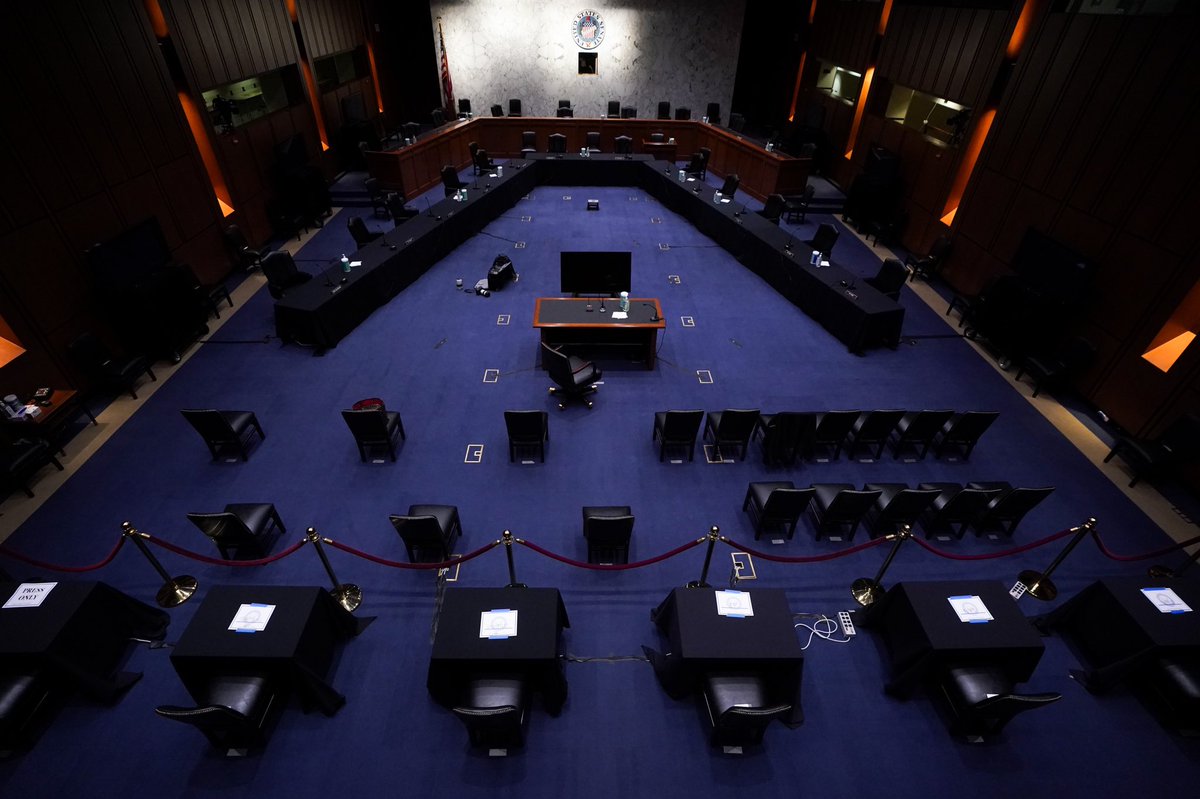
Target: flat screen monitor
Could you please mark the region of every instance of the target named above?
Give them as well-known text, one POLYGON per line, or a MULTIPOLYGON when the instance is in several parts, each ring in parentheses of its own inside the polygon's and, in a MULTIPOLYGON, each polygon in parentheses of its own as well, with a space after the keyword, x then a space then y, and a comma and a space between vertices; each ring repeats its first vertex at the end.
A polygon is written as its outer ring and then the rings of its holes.
POLYGON ((560 292, 568 294, 592 294, 616 296, 622 291, 631 291, 631 273, 632 253, 627 251, 605 251, 565 252, 560 253, 560 292))

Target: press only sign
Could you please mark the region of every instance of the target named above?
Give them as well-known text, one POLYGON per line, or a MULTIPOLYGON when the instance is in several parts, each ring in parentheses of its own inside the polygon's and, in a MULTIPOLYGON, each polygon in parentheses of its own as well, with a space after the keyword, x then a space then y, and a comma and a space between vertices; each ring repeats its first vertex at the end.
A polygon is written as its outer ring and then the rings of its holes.
POLYGON ((55 581, 46 583, 22 583, 2 607, 5 609, 22 607, 33 608, 39 607, 57 584, 55 581))

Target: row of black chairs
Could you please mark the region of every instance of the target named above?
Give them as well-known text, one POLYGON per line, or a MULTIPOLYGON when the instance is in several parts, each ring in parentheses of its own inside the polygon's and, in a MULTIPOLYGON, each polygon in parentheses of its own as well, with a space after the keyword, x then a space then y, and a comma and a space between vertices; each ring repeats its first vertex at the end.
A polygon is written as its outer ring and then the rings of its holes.
MULTIPOLYGON (((690 107, 676 107, 672 116, 671 102, 661 101, 657 103, 656 119, 691 120, 691 111, 690 107)), ((619 100, 609 100, 606 105, 606 116, 612 118, 638 118, 637 106, 625 105, 619 100)), ((559 99, 555 113, 556 117, 573 117, 575 109, 569 99, 559 99)), ((512 117, 524 117, 522 100, 517 98, 509 98, 507 116, 512 117)), ((721 121, 719 103, 708 103, 706 110, 706 115, 710 124, 719 125, 721 121)), ((462 97, 458 102, 458 115, 461 119, 473 113, 470 100, 462 97)), ((504 105, 497 103, 491 105, 490 112, 493 117, 505 117, 504 105)), ((439 108, 432 113, 435 124, 443 124, 444 115, 439 108)))

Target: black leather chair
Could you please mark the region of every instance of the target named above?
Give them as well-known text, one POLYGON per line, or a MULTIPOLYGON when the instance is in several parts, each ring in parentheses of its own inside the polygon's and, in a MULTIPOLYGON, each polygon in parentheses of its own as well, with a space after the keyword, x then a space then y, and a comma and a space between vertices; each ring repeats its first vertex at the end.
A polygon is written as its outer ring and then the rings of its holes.
POLYGON ((787 196, 785 198, 784 218, 788 221, 804 223, 810 205, 815 193, 815 187, 807 183, 800 194, 787 196))
POLYGON ((445 115, 443 110, 439 108, 436 108, 431 111, 430 116, 432 126, 436 128, 445 124, 445 115))
POLYGON ((281 300, 289 289, 307 282, 312 279, 312 275, 298 269, 290 253, 283 250, 270 252, 263 260, 261 266, 262 270, 268 281, 268 290, 272 298, 281 300))
POLYGON ((655 413, 655 418, 652 439, 660 441, 660 463, 664 460, 665 452, 668 447, 688 448, 689 461, 694 460, 695 443, 704 415, 703 410, 669 410, 655 413))
POLYGON ((745 127, 745 119, 744 115, 738 112, 731 112, 728 124, 729 129, 736 132, 743 132, 745 127))
POLYGON ((544 343, 542 347, 543 361, 550 376, 556 385, 549 388, 550 395, 560 397, 558 407, 563 410, 568 399, 579 399, 591 408, 593 403, 587 396, 598 390, 597 382, 602 378, 603 372, 592 363, 575 356, 570 356, 544 343))
POLYGON ((0 488, 2 492, 0 496, 6 495, 13 487, 20 487, 30 499, 35 496, 28 484, 33 475, 43 467, 52 463, 60 472, 64 468, 55 456, 48 442, 40 439, 19 438, 0 448, 0 488))
POLYGON ((0 669, 0 758, 33 745, 50 702, 51 694, 50 681, 37 669, 13 668, 0 669))
POLYGON ((980 742, 999 733, 1012 718, 1020 713, 1046 706, 1063 698, 1059 693, 1015 694, 1013 683, 1000 666, 985 664, 964 664, 944 667, 937 677, 937 685, 948 709, 951 733, 965 738, 970 742, 980 742))
POLYGON ((693 153, 689 162, 685 169, 685 173, 703 181, 706 176, 707 160, 703 152, 698 151, 693 153))
POLYGON ((462 118, 471 114, 472 112, 470 99, 466 98, 459 98, 457 101, 457 110, 459 118, 462 118))
POLYGON ((657 119, 663 120, 667 120, 671 118, 671 106, 669 101, 659 101, 657 107, 657 119))
POLYGON ((251 750, 265 746, 267 727, 282 707, 283 697, 268 678, 260 675, 224 675, 211 678, 198 707, 185 707, 166 705, 157 707, 155 711, 159 716, 189 724, 200 730, 215 748, 225 751, 226 756, 245 756, 251 750))
POLYGON ((719 103, 708 103, 706 111, 706 115, 710 124, 717 125, 721 125, 720 108, 719 103))
POLYGON ((388 210, 394 225, 398 225, 414 217, 418 216, 420 212, 416 209, 407 207, 403 195, 397 192, 389 192, 386 199, 388 210))
POLYGON ((566 154, 566 135, 559 133, 553 133, 548 136, 548 152, 554 154, 566 154))
POLYGON ((740 177, 736 174, 731 174, 726 177, 720 191, 722 198, 733 199, 740 184, 740 177))
POLYGON ((755 531, 755 539, 759 540, 765 527, 780 526, 786 530, 786 536, 789 540, 793 538, 796 525, 800 517, 808 507, 815 493, 813 488, 796 488, 790 480, 776 482, 753 482, 749 483, 742 510, 750 513, 755 531))
POLYGON ((628 106, 622 106, 620 116, 624 119, 632 119, 637 118, 637 111, 636 107, 628 106))
POLYGON ((588 131, 586 134, 585 144, 589 153, 598 153, 602 152, 600 145, 600 131, 588 131))
POLYGON ((462 703, 451 710, 466 725, 471 746, 488 749, 491 756, 507 756, 508 750, 523 746, 528 702, 528 690, 523 677, 518 674, 475 675, 469 682, 464 693, 462 703))
POLYGON ((477 147, 472 154, 472 162, 475 175, 485 175, 490 173, 496 166, 486 149, 477 147))
POLYGON ((517 449, 534 450, 538 452, 541 461, 545 462, 545 445, 549 438, 547 412, 540 410, 505 410, 504 415, 509 443, 510 462, 514 462, 517 449))
POLYGON ((721 746, 726 754, 742 754, 743 747, 761 744, 767 726, 776 719, 781 719, 792 711, 791 704, 768 704, 766 687, 761 677, 754 673, 731 672, 714 672, 706 675, 704 682, 704 697, 711 729, 711 739, 714 745, 721 746))
POLYGON ((480 170, 476 160, 476 156, 481 147, 477 141, 469 141, 468 146, 469 155, 474 168, 473 175, 480 175, 480 170))
POLYGON ((237 225, 232 224, 225 227, 223 234, 223 241, 235 268, 239 268, 245 271, 250 271, 255 268, 261 267, 262 260, 268 251, 264 249, 256 249, 249 246, 243 234, 237 225))
POLYGON ((377 217, 386 217, 390 216, 387 204, 387 198, 388 192, 382 188, 377 178, 369 177, 362 182, 367 192, 371 202, 373 210, 373 214, 377 217))
POLYGON ((725 451, 732 449, 738 451, 738 457, 744 459, 750 439, 755 430, 760 413, 759 409, 727 409, 722 411, 711 411, 707 414, 705 426, 705 437, 711 436, 722 460, 726 460, 725 451))
POLYGON ((556 111, 556 118, 574 118, 573 109, 569 107, 560 107, 556 111))
POLYGON ((832 250, 839 236, 839 232, 833 225, 826 223, 821 223, 819 226, 812 239, 806 241, 812 250, 819 251, 825 259, 831 258, 832 250))
POLYGON ((503 107, 499 104, 492 104, 490 109, 492 117, 504 117, 503 107))
POLYGON ((862 412, 854 410, 819 412, 816 421, 816 426, 805 452, 811 457, 816 457, 819 449, 832 450, 830 460, 839 460, 843 446, 862 412))
POLYGON ((1035 383, 1032 396, 1036 397, 1043 388, 1062 388, 1090 366, 1096 355, 1096 347, 1083 336, 1076 336, 1069 339, 1053 353, 1026 358, 1014 378, 1019 381, 1027 371, 1035 383))
POLYGON ((761 434, 761 441, 764 465, 788 466, 794 465, 797 457, 803 453, 815 432, 817 415, 815 413, 785 411, 772 414, 760 414, 756 433, 761 434))
POLYGON ((619 100, 611 100, 607 102, 607 117, 612 118, 619 118, 621 113, 621 104, 619 100))
POLYGON ((538 152, 537 148, 535 131, 522 131, 522 142, 521 149, 522 155, 529 153, 534 153, 538 152))
POLYGON ((460 519, 457 507, 452 505, 424 504, 414 504, 409 507, 407 515, 390 515, 389 520, 404 542, 410 563, 441 563, 449 560, 453 553, 455 542, 462 534, 460 519))
POLYGON ((274 505, 270 503, 235 503, 226 505, 222 513, 187 513, 187 519, 215 543, 223 559, 230 560, 241 560, 262 558, 269 554, 275 541, 287 531, 274 505))
POLYGON ((999 481, 995 482, 972 482, 967 484, 967 488, 981 490, 999 489, 1000 493, 990 501, 981 513, 972 523, 977 535, 983 535, 995 532, 1011 537, 1016 528, 1026 514, 1039 504, 1054 491, 1054 487, 1050 486, 1033 488, 1025 487, 1014 488, 1008 482, 999 481))
POLYGON ((897 533, 903 526, 914 527, 919 517, 937 498, 941 493, 938 489, 912 488, 902 483, 869 483, 864 486, 864 490, 878 490, 882 492, 865 516, 867 527, 872 538, 897 533))
POLYGON ((265 440, 265 435, 254 413, 247 411, 226 411, 211 409, 185 409, 180 412, 203 438, 211 453, 213 460, 217 459, 223 449, 236 449, 245 462, 248 456, 247 446, 252 432, 257 432, 259 440, 265 440))
POLYGON ((522 104, 520 99, 513 98, 508 101, 508 117, 522 117, 522 104))
POLYGON ((83 332, 68 345, 68 353, 74 362, 96 383, 115 390, 126 391, 137 400, 135 388, 142 375, 148 375, 153 381, 157 380, 147 358, 139 355, 118 357, 91 332, 83 332))
POLYGON ((926 538, 941 537, 949 535, 961 539, 967 527, 976 520, 989 504, 1001 494, 1001 489, 969 489, 959 483, 947 482, 926 482, 917 486, 923 490, 936 490, 940 493, 921 515, 919 521, 924 530, 926 538))
POLYGON ((586 540, 588 563, 595 564, 623 564, 628 563, 630 541, 635 520, 630 506, 584 506, 582 510, 583 524, 583 535, 586 540))
POLYGON ((614 138, 614 153, 622 155, 632 155, 632 138, 627 135, 620 135, 614 138))
POLYGON ((1180 653, 1163 654, 1139 671, 1136 678, 1151 707, 1158 715, 1164 726, 1186 737, 1200 737, 1200 658, 1194 654, 1180 653))
POLYGON ((840 540, 851 541, 863 519, 882 493, 880 489, 868 490, 856 490, 851 483, 828 483, 826 484, 812 484, 815 491, 810 507, 815 523, 817 541, 827 535, 831 538, 840 540))
POLYGON ((676 107, 674 114, 674 120, 690 120, 691 116, 690 107, 676 107))
POLYGON ((468 183, 461 180, 456 169, 453 165, 444 165, 441 170, 441 179, 444 189, 444 197, 452 197, 459 190, 468 187, 468 183))
POLYGON ((406 440, 406 435, 399 413, 380 408, 357 410, 342 410, 342 416, 354 437, 359 451, 361 460, 366 463, 368 450, 375 448, 387 448, 391 461, 396 462, 395 440, 398 435, 401 440, 406 440))
POLYGON ((401 130, 403 138, 409 139, 413 142, 416 142, 420 129, 420 124, 416 122, 408 122, 401 125, 401 130))
POLYGON ((1166 475, 1178 467, 1194 461, 1200 456, 1200 416, 1188 414, 1178 418, 1162 434, 1152 439, 1141 439, 1130 436, 1120 436, 1104 459, 1107 464, 1114 456, 1118 456, 1131 468, 1132 476, 1129 486, 1133 486, 1143 478, 1155 479, 1166 475))
POLYGON ((980 438, 998 417, 999 412, 981 411, 969 411, 952 416, 944 425, 934 444, 936 457, 942 457, 949 448, 961 451, 962 460, 967 461, 980 438))
POLYGON ((911 269, 911 276, 914 280, 918 277, 928 280, 939 273, 952 248, 952 239, 947 235, 941 235, 936 240, 925 255, 909 254, 903 264, 911 269))
POLYGON ((347 221, 347 227, 359 249, 381 237, 383 233, 377 232, 372 232, 368 230, 363 219, 357 216, 350 216, 347 221))
POLYGON ((649 141, 652 143, 665 143, 667 139, 665 133, 659 132, 654 132, 649 135, 649 141))
POLYGON ((786 203, 782 194, 770 194, 763 208, 755 213, 778 225, 781 217, 784 212, 786 203))
POLYGON ((903 410, 875 410, 861 413, 851 428, 847 450, 848 458, 853 459, 856 451, 860 445, 875 446, 871 458, 877 460, 881 457, 884 446, 905 414, 903 410))
POLYGON ((900 451, 908 446, 917 451, 920 459, 924 459, 929 448, 935 438, 954 414, 952 410, 923 410, 905 413, 897 424, 891 442, 894 460, 899 458, 900 451))
POLYGON ((866 278, 864 282, 895 301, 899 301, 900 291, 908 279, 909 274, 907 269, 899 260, 890 258, 883 261, 876 275, 866 278))

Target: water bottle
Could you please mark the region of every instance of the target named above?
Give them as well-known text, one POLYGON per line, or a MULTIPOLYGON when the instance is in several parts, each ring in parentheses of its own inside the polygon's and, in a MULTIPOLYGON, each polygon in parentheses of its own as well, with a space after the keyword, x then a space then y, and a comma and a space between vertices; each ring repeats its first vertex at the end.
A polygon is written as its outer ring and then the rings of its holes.
POLYGON ((717 190, 714 194, 713 199, 714 204, 720 204, 721 200, 721 192, 717 190))
POLYGON ((686 176, 685 170, 678 170, 678 178, 680 182, 685 182, 686 176))
POLYGON ((810 264, 815 266, 819 266, 821 261, 821 252, 818 250, 813 250, 810 257, 810 264))
POLYGON ((496 171, 497 177, 502 177, 503 175, 503 166, 501 165, 497 165, 496 167, 496 171))
POLYGON ((348 273, 351 271, 351 267, 350 262, 347 256, 343 254, 340 261, 342 270, 344 273, 348 273))
POLYGON ((619 304, 621 312, 628 312, 629 308, 629 291, 621 291, 619 304))

